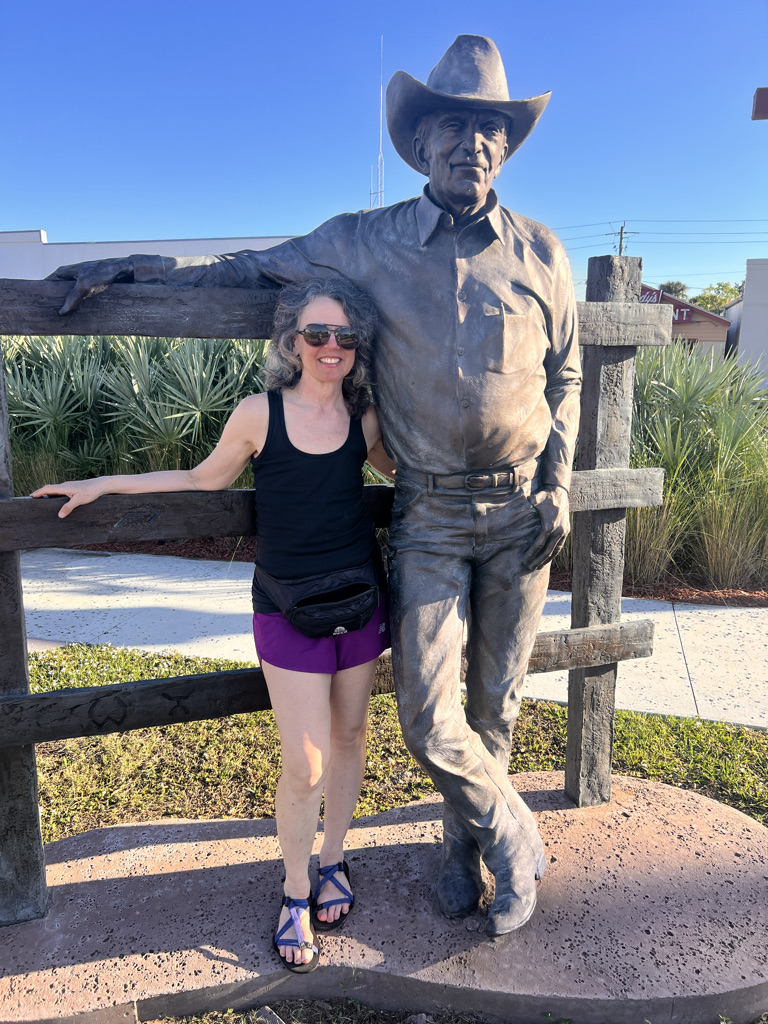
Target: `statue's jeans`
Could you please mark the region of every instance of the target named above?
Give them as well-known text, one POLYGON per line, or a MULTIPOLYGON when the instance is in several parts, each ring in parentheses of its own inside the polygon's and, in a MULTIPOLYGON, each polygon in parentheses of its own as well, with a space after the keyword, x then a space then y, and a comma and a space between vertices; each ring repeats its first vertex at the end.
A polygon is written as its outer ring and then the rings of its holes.
POLYGON ((510 783, 507 769, 513 729, 519 710, 524 679, 546 595, 550 566, 532 572, 522 566, 522 557, 541 529, 540 517, 522 488, 473 492, 435 489, 431 496, 425 486, 408 479, 407 471, 398 475, 390 536, 390 584, 392 595, 392 653, 400 720, 406 745, 442 793, 453 832, 472 837, 492 874, 507 870, 511 861, 530 861, 537 876, 544 871, 543 847, 532 814, 510 783), (468 622, 466 706, 462 708, 460 683, 461 651, 465 618, 468 622))

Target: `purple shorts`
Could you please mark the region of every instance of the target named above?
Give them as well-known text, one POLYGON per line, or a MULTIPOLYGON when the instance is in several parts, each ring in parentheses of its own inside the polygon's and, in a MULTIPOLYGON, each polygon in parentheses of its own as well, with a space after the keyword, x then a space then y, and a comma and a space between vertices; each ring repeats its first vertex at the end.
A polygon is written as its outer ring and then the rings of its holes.
POLYGON ((308 638, 285 619, 281 612, 255 613, 253 619, 254 637, 259 660, 287 670, 311 673, 331 674, 372 661, 390 646, 389 613, 387 597, 382 593, 378 607, 369 621, 361 630, 325 638, 308 638))

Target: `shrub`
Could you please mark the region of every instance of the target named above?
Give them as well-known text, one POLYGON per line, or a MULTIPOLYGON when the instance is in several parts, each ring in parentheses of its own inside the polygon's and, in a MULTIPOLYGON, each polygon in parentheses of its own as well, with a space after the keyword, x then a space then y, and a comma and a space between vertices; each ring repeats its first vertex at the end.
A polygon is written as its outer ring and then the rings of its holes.
POLYGON ((729 359, 711 365, 708 356, 693 353, 681 342, 662 349, 643 349, 638 354, 634 403, 631 465, 661 467, 665 470, 664 504, 658 508, 628 510, 627 565, 631 575, 642 581, 657 582, 667 574, 697 576, 721 588, 764 583, 768 577, 768 400, 760 372, 729 359))
POLYGON ((260 373, 266 341, 63 336, 59 337, 21 337, 6 339, 5 356, 16 492, 25 495, 45 482, 120 472, 138 472, 166 468, 189 468, 207 454, 217 441, 227 415, 244 396, 264 389, 260 373))
MULTIPOLYGON (((662 506, 627 510, 625 575, 636 584, 658 584, 671 576, 702 580, 720 587, 765 586, 768 580, 768 394, 762 386, 762 374, 754 368, 740 365, 730 359, 712 365, 709 356, 693 352, 679 341, 666 348, 642 348, 637 355, 630 464, 637 468, 657 466, 665 470, 664 497, 662 506)), ((566 548, 555 562, 558 568, 570 567, 570 548, 566 548)))

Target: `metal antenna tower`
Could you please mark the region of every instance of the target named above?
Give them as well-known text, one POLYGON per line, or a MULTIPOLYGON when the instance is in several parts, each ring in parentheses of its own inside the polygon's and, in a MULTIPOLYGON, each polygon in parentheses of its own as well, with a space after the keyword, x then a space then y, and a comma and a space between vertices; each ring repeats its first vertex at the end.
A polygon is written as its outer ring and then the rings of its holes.
POLYGON ((370 209, 383 207, 383 188, 384 170, 383 147, 383 34, 381 40, 380 88, 379 144, 379 149, 377 165, 377 170, 376 189, 373 188, 373 167, 371 167, 370 209))

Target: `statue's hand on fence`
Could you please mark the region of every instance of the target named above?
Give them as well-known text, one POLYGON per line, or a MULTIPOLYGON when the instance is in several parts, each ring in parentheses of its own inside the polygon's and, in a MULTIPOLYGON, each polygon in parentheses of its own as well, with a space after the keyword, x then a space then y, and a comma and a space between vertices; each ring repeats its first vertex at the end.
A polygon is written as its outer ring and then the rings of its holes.
POLYGON ((570 531, 569 508, 569 494, 562 488, 558 487, 551 491, 541 491, 531 495, 530 502, 536 509, 542 521, 542 528, 533 544, 523 556, 523 562, 531 570, 539 569, 552 559, 563 545, 570 531))
POLYGON ((115 281, 133 281, 133 265, 130 256, 71 264, 60 267, 49 276, 48 280, 74 280, 75 284, 59 311, 60 316, 68 313, 78 307, 83 300, 99 294, 104 291, 115 281))

